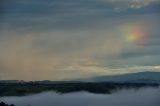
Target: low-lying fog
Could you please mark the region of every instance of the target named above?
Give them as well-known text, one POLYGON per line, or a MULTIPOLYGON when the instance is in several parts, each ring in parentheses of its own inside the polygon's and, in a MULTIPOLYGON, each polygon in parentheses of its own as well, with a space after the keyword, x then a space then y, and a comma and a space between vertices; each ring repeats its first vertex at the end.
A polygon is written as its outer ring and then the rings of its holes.
POLYGON ((64 94, 60 94, 53 92, 46 92, 34 95, 27 96, 21 97, 1 97, 0 100, 10 104, 12 103, 16 105, 17 106, 59 106, 160 106, 160 88, 142 88, 137 90, 133 89, 125 90, 121 90, 112 94, 94 94, 86 92, 80 92, 64 94))

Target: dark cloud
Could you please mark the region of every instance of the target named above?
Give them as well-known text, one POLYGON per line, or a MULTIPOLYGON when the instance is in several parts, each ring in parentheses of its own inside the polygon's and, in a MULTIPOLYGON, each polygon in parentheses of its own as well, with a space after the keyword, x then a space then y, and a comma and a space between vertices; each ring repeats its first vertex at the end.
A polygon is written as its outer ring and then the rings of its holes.
POLYGON ((117 1, 113 0, 45 0, 1 0, 0 11, 0 71, 0 75, 8 76, 11 79, 10 75, 14 75, 11 77, 20 79, 22 75, 26 79, 30 79, 30 74, 32 74, 32 79, 43 79, 43 76, 46 72, 46 78, 48 75, 48 79, 58 79, 66 76, 68 78, 73 76, 72 72, 78 77, 82 77, 83 75, 90 76, 97 74, 108 74, 114 73, 114 69, 117 69, 120 74, 124 69, 130 71, 134 65, 141 67, 146 66, 158 66, 160 62, 160 34, 159 30, 160 24, 159 25, 160 9, 160 2, 157 0, 143 0, 139 1, 135 0, 127 1, 129 0, 121 0, 117 1), (146 36, 142 44, 137 44, 132 41, 126 41, 125 35, 129 36, 131 33, 123 33, 123 27, 127 25, 126 29, 140 26, 146 28, 145 32, 146 36), (36 73, 40 73, 42 74, 36 77, 36 73), (63 74, 67 72, 69 74, 63 74), (18 73, 17 75, 12 73, 18 73))
MULTIPOLYGON (((17 28, 18 29, 22 29, 22 27, 27 29, 32 30, 32 28, 37 29, 64 29, 71 28, 69 29, 82 27, 88 27, 89 24, 91 27, 93 22, 94 24, 97 20, 115 18, 136 14, 153 13, 158 13, 160 9, 159 8, 159 4, 155 4, 153 3, 148 6, 144 7, 140 9, 133 9, 131 8, 124 10, 120 8, 120 12, 115 11, 116 5, 117 7, 123 5, 120 1, 120 3, 108 1, 109 2, 104 1, 90 0, 69 0, 67 1, 63 0, 57 1, 59 0, 49 0, 45 1, 41 0, 31 0, 33 1, 18 0, 14 1, 7 0, 3 1, 3 11, 1 11, 1 15, 3 15, 4 19, 1 19, 2 26, 6 26, 9 29, 17 28)), ((128 2, 125 4, 129 4, 128 2)))

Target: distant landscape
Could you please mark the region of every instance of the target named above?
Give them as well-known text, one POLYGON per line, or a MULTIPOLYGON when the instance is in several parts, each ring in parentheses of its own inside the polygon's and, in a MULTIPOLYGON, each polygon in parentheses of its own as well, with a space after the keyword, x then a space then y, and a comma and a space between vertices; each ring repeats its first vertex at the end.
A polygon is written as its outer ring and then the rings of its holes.
POLYGON ((93 94, 98 94, 96 95, 102 94, 113 95, 122 90, 133 90, 138 91, 141 89, 145 89, 149 88, 158 89, 160 85, 160 73, 158 72, 141 72, 139 73, 126 74, 122 75, 110 76, 95 77, 90 79, 75 81, 51 81, 47 80, 43 81, 33 81, 13 80, 2 80, 0 81, 0 102, 2 102, 1 104, 3 104, 2 106, 14 106, 13 104, 11 105, 3 105, 5 104, 1 100, 4 97, 22 97, 22 98, 26 96, 38 94, 45 92, 55 92, 58 94, 69 94, 81 92, 87 92, 93 94))
POLYGON ((85 91, 93 93, 104 93, 108 94, 113 93, 118 90, 123 89, 128 89, 132 88, 136 89, 144 87, 158 87, 160 84, 160 72, 139 72, 141 73, 137 73, 113 76, 104 76, 91 79, 90 80, 90 81, 66 81, 26 81, 10 80, 0 81, 0 96, 21 96, 31 94, 40 93, 46 91, 54 91, 60 93, 67 93, 74 92, 85 91))

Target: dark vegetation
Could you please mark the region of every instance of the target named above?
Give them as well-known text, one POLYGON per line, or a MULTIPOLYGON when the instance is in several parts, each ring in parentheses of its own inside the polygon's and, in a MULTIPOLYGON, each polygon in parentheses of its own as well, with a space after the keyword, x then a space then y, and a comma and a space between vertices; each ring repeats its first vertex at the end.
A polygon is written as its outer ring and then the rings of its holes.
POLYGON ((71 82, 65 83, 54 83, 50 84, 42 83, 28 82, 24 82, 26 83, 0 83, 0 96, 21 96, 25 95, 34 94, 46 91, 54 91, 60 93, 68 93, 72 92, 85 91, 93 93, 103 93, 110 94, 118 90, 124 88, 122 89, 127 89, 131 88, 138 89, 144 87, 157 87, 160 85, 152 83, 151 84, 141 83, 122 83, 104 82, 81 82, 69 83, 71 82))
POLYGON ((16 106, 13 104, 10 105, 3 102, 2 103, 1 101, 0 106, 16 106))

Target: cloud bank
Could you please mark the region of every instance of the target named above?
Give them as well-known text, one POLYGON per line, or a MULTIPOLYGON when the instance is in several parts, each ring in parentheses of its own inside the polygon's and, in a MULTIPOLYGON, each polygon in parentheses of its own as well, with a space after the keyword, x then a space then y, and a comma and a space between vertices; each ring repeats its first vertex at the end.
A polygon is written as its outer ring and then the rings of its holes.
POLYGON ((0 10, 0 79, 13 79, 36 80, 40 80, 47 79, 54 80, 71 79, 101 75, 105 75, 114 74, 153 70, 154 71, 160 71, 159 67, 160 65, 160 42, 159 44, 160 36, 159 25, 160 9, 160 4, 159 0, 118 0, 120 1, 112 0, 44 0, 17 0, 13 1, 7 0, 2 0, 0 10))

